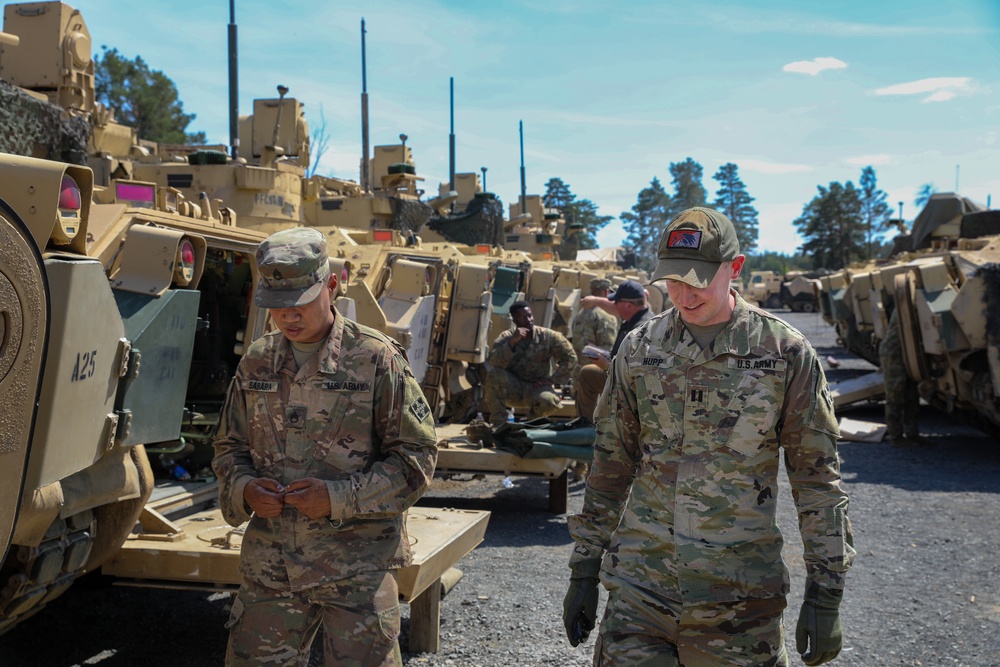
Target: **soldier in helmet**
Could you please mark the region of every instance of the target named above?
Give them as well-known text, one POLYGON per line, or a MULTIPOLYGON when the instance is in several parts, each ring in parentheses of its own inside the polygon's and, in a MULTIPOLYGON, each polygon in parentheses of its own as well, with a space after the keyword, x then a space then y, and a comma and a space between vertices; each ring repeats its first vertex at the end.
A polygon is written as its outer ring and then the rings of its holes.
POLYGON ((816 352, 798 331, 766 312, 746 303, 730 286, 745 262, 731 221, 713 209, 691 208, 674 216, 661 237, 653 280, 666 280, 672 307, 628 333, 614 357, 596 412, 596 443, 582 511, 568 520, 575 543, 570 560, 571 582, 564 603, 564 622, 571 645, 578 645, 594 626, 600 581, 610 593, 595 651, 594 665, 788 665, 781 621, 790 579, 781 558, 782 538, 775 521, 779 462, 784 460, 799 517, 808 577, 796 631, 796 645, 806 665, 820 665, 836 657, 842 645, 839 609, 846 574, 854 556, 846 493, 841 489, 837 449, 838 427, 829 390, 816 352))
POLYGON ((496 427, 505 423, 507 407, 528 406, 532 418, 543 417, 554 413, 561 407, 561 400, 553 385, 569 383, 577 358, 569 341, 559 332, 535 325, 530 305, 525 301, 516 301, 508 308, 515 328, 501 333, 493 343, 488 356, 488 362, 492 367, 486 377, 485 396, 492 426, 496 427))
POLYGON ((229 390, 216 438, 213 465, 220 482, 220 505, 225 518, 234 527, 248 521, 241 552, 243 582, 232 608, 226 665, 306 664, 317 629, 322 625, 326 665, 400 665, 398 591, 395 571, 412 560, 402 513, 425 492, 436 462, 435 432, 431 412, 398 344, 383 334, 344 318, 330 306, 339 280, 330 270, 324 235, 315 229, 297 228, 278 232, 262 242, 255 256, 260 277, 255 294, 256 305, 267 308, 278 331, 257 339, 243 356, 229 390))

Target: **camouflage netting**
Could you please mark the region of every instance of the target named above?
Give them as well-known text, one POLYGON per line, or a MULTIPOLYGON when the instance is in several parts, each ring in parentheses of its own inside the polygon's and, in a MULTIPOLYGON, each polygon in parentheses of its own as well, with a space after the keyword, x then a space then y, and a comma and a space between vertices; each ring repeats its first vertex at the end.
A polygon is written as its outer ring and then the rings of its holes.
POLYGON ((392 228, 402 232, 408 232, 419 233, 419 229, 423 227, 434 213, 430 206, 420 201, 390 198, 393 214, 392 228))
POLYGON ((0 152, 48 159, 77 164, 86 164, 88 139, 91 131, 90 124, 82 117, 70 117, 57 106, 35 99, 6 82, 0 80, 0 152))
POLYGON ((963 238, 974 238, 983 236, 1000 234, 1000 210, 987 210, 963 215, 960 225, 960 236, 963 238))
POLYGON ((985 284, 987 329, 988 342, 993 345, 1000 345, 1000 263, 987 263, 980 267, 979 271, 983 278, 985 284))
POLYGON ((503 206, 497 198, 490 196, 476 196, 462 213, 443 217, 435 217, 428 222, 429 228, 440 233, 451 242, 467 245, 485 244, 496 245, 503 245, 503 206))

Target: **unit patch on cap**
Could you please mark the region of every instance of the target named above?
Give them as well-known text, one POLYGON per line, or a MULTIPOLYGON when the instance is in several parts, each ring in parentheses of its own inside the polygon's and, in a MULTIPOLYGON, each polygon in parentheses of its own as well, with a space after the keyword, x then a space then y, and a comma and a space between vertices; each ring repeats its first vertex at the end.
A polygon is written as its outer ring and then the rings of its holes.
POLYGON ((670 232, 666 246, 668 248, 688 248, 698 250, 701 244, 702 234, 701 230, 683 229, 678 229, 670 232))

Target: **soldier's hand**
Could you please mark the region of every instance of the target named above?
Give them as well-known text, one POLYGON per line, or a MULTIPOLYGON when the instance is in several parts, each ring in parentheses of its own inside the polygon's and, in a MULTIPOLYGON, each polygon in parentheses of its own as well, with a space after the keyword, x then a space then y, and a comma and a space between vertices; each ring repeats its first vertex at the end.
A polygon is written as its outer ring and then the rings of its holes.
POLYGON ((569 642, 574 647, 587 640, 595 626, 598 601, 600 558, 578 562, 574 565, 569 588, 564 599, 563 621, 569 642))
POLYGON ((511 348, 522 340, 531 338, 531 329, 524 327, 518 327, 515 332, 511 337, 510 342, 511 348))
POLYGON ((244 489, 244 500, 254 513, 263 518, 274 518, 280 515, 284 504, 285 489, 276 480, 268 478, 258 478, 249 482, 244 489))
POLYGON ((317 519, 330 516, 331 510, 329 494, 325 481, 315 478, 303 478, 294 481, 286 487, 284 500, 286 504, 294 507, 311 519, 317 519))
POLYGON ((839 615, 839 607, 843 591, 826 589, 809 580, 796 627, 796 648, 805 664, 811 667, 824 664, 836 658, 842 647, 842 633, 839 615))
POLYGON ((601 355, 597 355, 596 357, 593 357, 593 363, 604 371, 608 370, 610 365, 607 359, 601 355))

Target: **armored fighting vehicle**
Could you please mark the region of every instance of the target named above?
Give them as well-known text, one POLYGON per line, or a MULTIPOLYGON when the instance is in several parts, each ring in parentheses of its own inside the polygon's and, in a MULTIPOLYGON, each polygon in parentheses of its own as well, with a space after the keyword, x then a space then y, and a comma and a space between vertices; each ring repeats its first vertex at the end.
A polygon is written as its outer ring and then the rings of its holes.
POLYGON ((1000 274, 1000 214, 952 193, 936 194, 915 221, 913 234, 897 245, 903 248, 889 259, 856 266, 821 278, 821 311, 825 320, 835 326, 844 347, 879 366, 878 346, 885 334, 893 309, 897 309, 906 370, 918 387, 922 400, 990 433, 1000 433, 1000 274))
POLYGON ((3 431, 0 546, 5 556, 0 571, 0 632, 60 594, 78 575, 95 569, 114 554, 136 522, 153 488, 155 469, 165 475, 176 470, 161 466, 169 457, 192 456, 196 445, 206 443, 243 345, 263 333, 264 319, 248 298, 254 282, 253 253, 264 234, 235 227, 231 213, 224 219, 186 207, 177 193, 143 182, 114 180, 110 188, 95 191, 89 168, 0 154, 0 219, 4 259, 0 266, 4 320, 0 358, 0 394, 11 422, 3 431))
POLYGON ((199 477, 211 458, 210 440, 227 387, 245 346, 265 332, 267 317, 253 306, 254 250, 271 230, 312 223, 353 248, 330 258, 344 280, 338 306, 404 342, 440 417, 471 389, 461 370, 482 360, 488 311, 489 265, 459 270, 465 256, 453 247, 403 250, 415 243, 411 228, 383 223, 413 220, 408 211, 424 209, 405 145, 376 148, 373 167, 383 187, 365 195, 348 182, 314 181, 303 177, 309 158, 308 132, 299 104, 280 89, 278 100, 257 100, 254 114, 241 124, 250 159, 230 160, 220 147, 163 146, 141 140, 94 102, 90 36, 79 12, 59 2, 7 6, 4 25, 17 35, 3 34, 0 72, 11 77, 0 92, 22 105, 0 125, 3 150, 57 158, 59 163, 0 154, 0 232, 7 240, 0 276, 0 344, 0 383, 5 404, 0 471, 0 633, 42 608, 81 575, 109 564, 137 522, 150 532, 169 532, 172 524, 147 502, 160 480, 199 477), (365 216, 352 237, 333 222, 332 212, 357 204, 365 216), (40 118, 43 131, 25 135, 21 125, 40 118), (34 73, 22 53, 52 70, 34 73))

